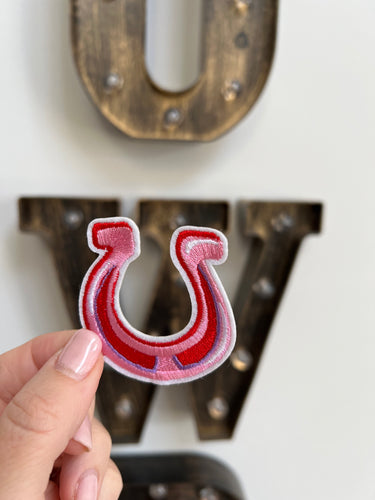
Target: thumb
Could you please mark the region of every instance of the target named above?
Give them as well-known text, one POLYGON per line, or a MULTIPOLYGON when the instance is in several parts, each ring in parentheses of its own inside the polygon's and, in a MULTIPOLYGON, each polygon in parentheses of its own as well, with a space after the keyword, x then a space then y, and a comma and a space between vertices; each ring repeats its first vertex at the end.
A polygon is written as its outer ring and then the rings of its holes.
POLYGON ((26 491, 29 499, 43 498, 55 460, 64 450, 86 416, 98 385, 103 366, 101 351, 101 341, 97 335, 87 330, 78 330, 61 352, 54 355, 22 388, 9 403, 0 417, 0 498, 24 499, 26 491))

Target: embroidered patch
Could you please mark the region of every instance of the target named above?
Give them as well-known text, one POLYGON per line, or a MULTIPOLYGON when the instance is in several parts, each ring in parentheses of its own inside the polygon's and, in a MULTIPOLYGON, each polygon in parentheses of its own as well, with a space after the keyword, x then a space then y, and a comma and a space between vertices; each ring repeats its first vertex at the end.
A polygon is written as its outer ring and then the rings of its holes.
POLYGON ((222 233, 214 229, 190 226, 182 226, 174 232, 171 239, 170 250, 172 260, 182 277, 188 289, 192 305, 192 312, 190 320, 186 327, 179 332, 165 337, 153 337, 137 330, 131 326, 121 311, 119 300, 119 292, 128 265, 140 255, 140 238, 138 228, 131 219, 120 217, 93 220, 88 227, 88 243, 91 250, 100 255, 88 271, 82 283, 79 306, 82 326, 96 332, 102 339, 104 356, 109 365, 118 371, 132 378, 157 384, 171 384, 191 381, 212 372, 226 360, 234 347, 236 331, 233 313, 227 296, 212 264, 224 263, 227 257, 227 240, 222 233))

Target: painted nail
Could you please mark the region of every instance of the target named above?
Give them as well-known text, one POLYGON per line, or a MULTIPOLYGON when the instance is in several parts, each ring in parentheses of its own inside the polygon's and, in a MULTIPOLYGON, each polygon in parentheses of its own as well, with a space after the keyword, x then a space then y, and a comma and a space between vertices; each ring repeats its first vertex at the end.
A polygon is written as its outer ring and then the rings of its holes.
POLYGON ((81 477, 78 483, 75 496, 75 500, 97 500, 98 490, 98 479, 97 474, 95 470, 87 470, 81 477))
POLYGON ((59 356, 56 363, 56 369, 76 380, 81 380, 87 376, 95 364, 100 354, 102 346, 100 338, 94 333, 88 330, 83 329, 76 332, 65 347, 59 356))
POLYGON ((92 429, 90 417, 86 416, 81 425, 78 429, 73 437, 73 440, 81 444, 89 452, 92 448, 92 429))

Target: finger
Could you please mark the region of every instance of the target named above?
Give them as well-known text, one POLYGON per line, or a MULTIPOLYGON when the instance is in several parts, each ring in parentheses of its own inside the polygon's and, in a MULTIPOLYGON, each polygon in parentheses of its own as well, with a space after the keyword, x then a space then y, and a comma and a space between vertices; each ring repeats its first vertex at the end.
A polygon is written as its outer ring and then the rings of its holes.
POLYGON ((17 393, 38 371, 50 358, 66 344, 75 331, 61 331, 47 334, 37 337, 26 343, 0 356, 0 415, 6 406, 17 393))
POLYGON ((61 500, 69 500, 76 497, 77 491, 85 492, 86 495, 81 498, 92 498, 86 492, 91 491, 96 492, 96 496, 91 496, 96 499, 109 464, 111 448, 111 439, 109 433, 97 419, 94 419, 92 423, 92 432, 93 446, 90 452, 74 456, 65 456, 63 460, 60 476, 60 496, 61 500))
POLYGON ((102 486, 100 491, 99 500, 116 500, 118 499, 123 488, 123 482, 121 474, 114 462, 110 459, 106 473, 103 480, 102 486))
POLYGON ((60 500, 59 497, 59 493, 57 485, 51 481, 49 481, 44 497, 44 500, 60 500))
POLYGON ((50 472, 56 459, 64 450, 86 416, 98 385, 103 366, 103 360, 101 354, 101 341, 97 335, 87 330, 78 330, 61 352, 53 356, 15 396, 10 402, 0 417, 0 462, 3 466, 0 470, 0 497, 9 498, 21 498, 20 491, 28 491, 29 498, 40 498, 44 492, 39 489, 47 485, 50 472))
POLYGON ((90 451, 92 447, 92 423, 95 407, 95 396, 90 405, 90 408, 88 413, 79 427, 73 437, 69 442, 65 450, 64 449, 64 453, 72 455, 76 455, 85 452, 90 451))

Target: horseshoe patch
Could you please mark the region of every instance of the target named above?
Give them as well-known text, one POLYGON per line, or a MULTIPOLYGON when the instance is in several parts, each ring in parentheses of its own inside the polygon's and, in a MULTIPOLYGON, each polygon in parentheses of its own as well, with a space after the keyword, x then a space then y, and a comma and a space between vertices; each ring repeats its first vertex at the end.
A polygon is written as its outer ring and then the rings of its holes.
POLYGON ((212 265, 221 264, 226 260, 228 251, 226 237, 220 232, 210 228, 187 226, 180 227, 172 235, 170 246, 171 258, 186 284, 190 296, 192 307, 191 317, 186 327, 177 333, 168 336, 155 338, 132 327, 121 310, 119 299, 119 291, 129 264, 140 255, 140 237, 138 227, 131 219, 120 217, 95 219, 88 226, 88 243, 91 250, 100 255, 87 272, 81 287, 79 308, 82 326, 96 332, 102 339, 104 359, 116 370, 134 379, 165 385, 192 381, 211 372, 220 366, 229 356, 234 346, 236 334, 236 329, 232 309, 224 289, 212 265))

